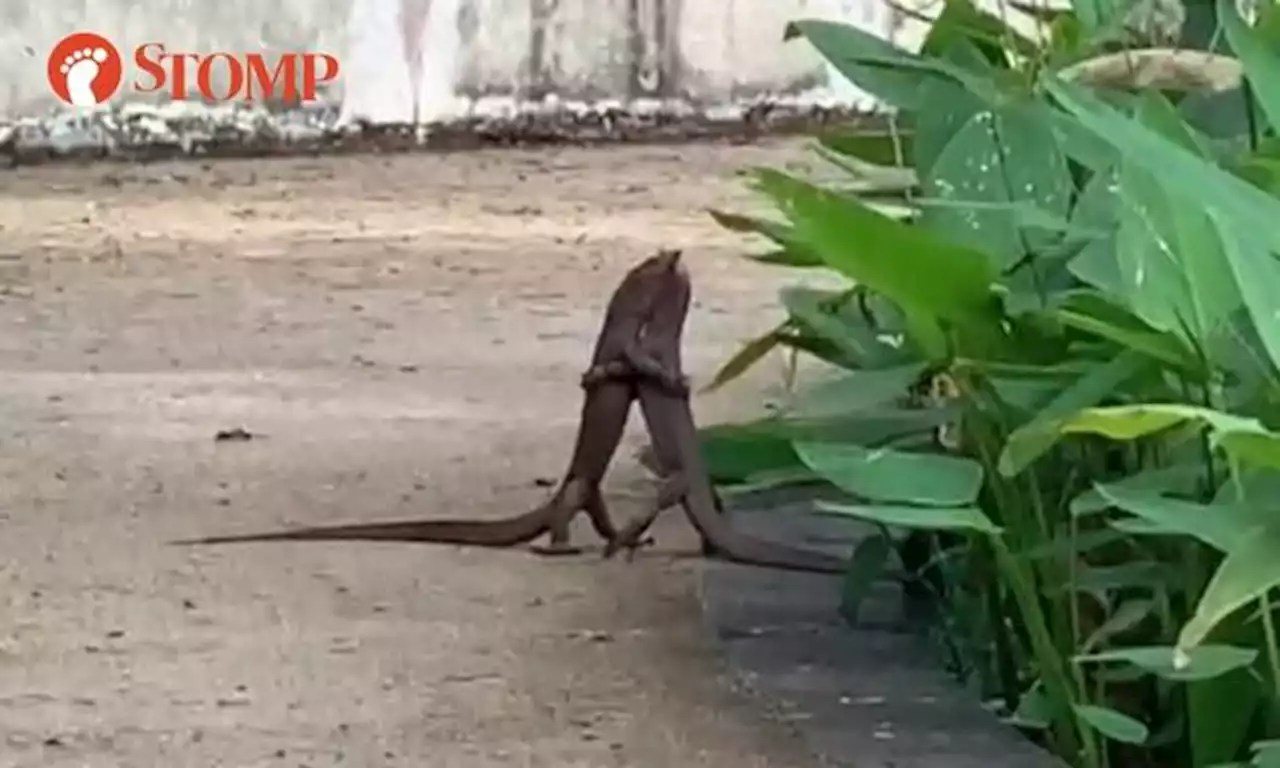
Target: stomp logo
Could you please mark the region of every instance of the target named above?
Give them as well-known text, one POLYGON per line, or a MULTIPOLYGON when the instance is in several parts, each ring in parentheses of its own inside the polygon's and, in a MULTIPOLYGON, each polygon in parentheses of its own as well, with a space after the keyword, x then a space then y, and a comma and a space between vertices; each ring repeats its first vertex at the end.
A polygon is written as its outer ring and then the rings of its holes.
MULTIPOLYGON (((148 42, 134 48, 133 59, 142 76, 131 85, 136 93, 149 93, 166 89, 174 100, 198 98, 213 102, 264 99, 295 103, 315 100, 318 87, 335 79, 340 71, 339 61, 328 53, 283 53, 270 65, 261 53, 232 54, 225 52, 206 53, 170 52, 162 42, 148 42)), ((106 102, 117 92, 122 83, 124 66, 120 52, 110 40, 93 32, 75 32, 58 41, 50 51, 47 62, 47 77, 53 93, 66 103, 78 107, 91 107, 106 102)))
POLYGON ((97 34, 86 32, 79 32, 66 36, 53 46, 47 62, 47 76, 52 89, 61 100, 74 106, 85 107, 93 106, 109 99, 119 87, 123 74, 123 64, 119 52, 111 42, 97 34))

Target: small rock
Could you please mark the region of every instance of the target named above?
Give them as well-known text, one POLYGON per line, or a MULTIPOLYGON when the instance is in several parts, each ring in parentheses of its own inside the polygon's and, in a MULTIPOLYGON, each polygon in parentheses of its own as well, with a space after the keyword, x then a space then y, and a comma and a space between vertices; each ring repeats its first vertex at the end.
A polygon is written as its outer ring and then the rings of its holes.
POLYGON ((581 639, 595 643, 606 643, 615 641, 615 637, 611 632, 600 630, 582 630, 569 633, 570 637, 576 639, 581 639))
POLYGON ((229 429, 219 430, 214 437, 215 442, 246 442, 254 439, 258 436, 241 427, 236 427, 229 429))
POLYGON ((221 697, 216 700, 216 705, 221 708, 225 708, 246 706, 251 703, 250 697, 246 694, 238 692, 230 696, 221 697))

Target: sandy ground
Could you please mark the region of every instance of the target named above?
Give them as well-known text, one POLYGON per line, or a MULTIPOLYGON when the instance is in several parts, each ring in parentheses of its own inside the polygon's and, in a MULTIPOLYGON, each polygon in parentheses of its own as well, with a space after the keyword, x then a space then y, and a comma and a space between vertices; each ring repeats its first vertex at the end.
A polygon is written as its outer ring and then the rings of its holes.
MULTIPOLYGON (((542 499, 566 461, 580 398, 575 386, 608 293, 625 268, 661 245, 686 247, 698 297, 687 336, 690 368, 703 381, 740 341, 776 320, 776 274, 736 258, 743 241, 718 229, 701 209, 752 200, 732 172, 745 166, 807 157, 795 143, 748 148, 679 147, 37 169, 0 174, 0 411, 6 440, 0 454, 0 766, 654 766, 800 766, 812 764, 788 729, 726 689, 694 598, 693 539, 675 516, 658 528, 659 548, 634 563, 539 559, 525 552, 375 544, 266 544, 193 550, 165 546, 172 538, 295 524, 413 516, 493 516, 522 511, 542 499), (261 435, 251 442, 214 442, 215 432, 238 426, 261 435)), ((619 515, 633 514, 652 487, 632 457, 639 418, 608 487, 619 515)), ((752 406, 778 368, 727 394, 697 403, 704 421, 752 406)), ((581 520, 575 538, 592 538, 581 520)))

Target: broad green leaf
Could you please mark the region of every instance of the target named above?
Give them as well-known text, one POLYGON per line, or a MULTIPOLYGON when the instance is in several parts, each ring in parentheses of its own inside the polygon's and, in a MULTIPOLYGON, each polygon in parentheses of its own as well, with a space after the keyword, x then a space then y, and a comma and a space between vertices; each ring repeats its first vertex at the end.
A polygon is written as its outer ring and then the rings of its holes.
POLYGON ((825 267, 824 263, 817 259, 799 252, 792 251, 785 248, 781 248, 761 253, 745 253, 744 257, 759 263, 774 266, 797 268, 810 268, 825 267))
POLYGON ((1097 484, 1097 491, 1114 506, 1153 524, 1165 532, 1190 536, 1220 551, 1229 551, 1238 545, 1242 537, 1249 536, 1261 520, 1267 519, 1268 513, 1257 508, 1237 504, 1225 505, 1206 505, 1161 496, 1156 493, 1097 484))
MULTIPOLYGON (((1107 484, 1105 488, 1126 491, 1162 494, 1169 492, 1184 494, 1192 492, 1199 478, 1197 473, 1203 472, 1203 462, 1197 461, 1180 463, 1165 467, 1159 467, 1146 470, 1107 484)), ((1106 511, 1112 503, 1104 496, 1099 487, 1095 486, 1075 497, 1070 504, 1070 511, 1073 516, 1084 516, 1106 511)))
POLYGON ((1024 57, 1035 57, 1039 52, 1039 45, 1003 20, 986 10, 977 6, 970 0, 946 0, 942 11, 933 22, 920 49, 923 55, 938 55, 960 41, 970 42, 979 47, 989 62, 1007 64, 1007 57, 1003 54, 1007 47, 1024 57))
POLYGON ((1241 294, 1274 365, 1280 360, 1280 300, 1270 288, 1280 276, 1280 268, 1269 254, 1280 250, 1280 230, 1273 225, 1280 210, 1279 201, 1245 181, 1216 166, 1146 127, 1126 119, 1082 90, 1047 75, 1044 85, 1081 125, 1122 152, 1126 162, 1142 166, 1147 172, 1169 179, 1169 191, 1180 190, 1183 196, 1202 206, 1216 226, 1241 294))
POLYGON ((1069 268, 1076 277, 1112 296, 1120 296, 1121 276, 1116 254, 1116 239, 1117 213, 1122 205, 1119 194, 1119 178, 1115 169, 1108 168, 1093 175, 1082 191, 1071 215, 1071 224, 1077 228, 1102 230, 1101 236, 1092 239, 1071 262, 1069 268))
POLYGON ((1272 128, 1280 127, 1280 53, 1276 50, 1275 45, 1256 30, 1248 25, 1240 15, 1233 0, 1217 0, 1216 7, 1218 19, 1229 43, 1245 70, 1245 76, 1252 86, 1252 94, 1268 119, 1272 128))
POLYGON ((856 622, 862 602, 884 572, 888 558, 893 549, 893 544, 887 535, 877 534, 863 538, 853 550, 842 584, 840 612, 851 623, 856 622))
POLYGON ((911 156, 915 133, 908 132, 878 131, 867 131, 819 135, 818 140, 822 146, 838 154, 855 158, 863 162, 883 166, 896 166, 911 156))
POLYGON ((1133 629, 1153 613, 1157 603, 1151 599, 1132 599, 1124 602, 1100 625, 1086 639, 1081 647, 1081 653, 1087 653, 1118 635, 1133 629))
POLYGON ((1268 499, 1280 499, 1280 472, 1266 466, 1252 467, 1243 465, 1233 468, 1233 476, 1221 483, 1212 501, 1216 504, 1226 504, 1252 502, 1264 505, 1268 499))
POLYGON ((1139 518, 1108 519, 1107 524, 1116 531, 1133 537, 1152 536, 1176 536, 1183 535, 1179 532, 1159 523, 1139 518))
POLYGON ((1280 469, 1280 435, 1271 432, 1243 429, 1239 430, 1223 430, 1215 433, 1212 437, 1212 443, 1240 462, 1261 467, 1280 469))
POLYGON ((902 303, 906 346, 920 358, 931 364, 944 364, 954 353, 950 339, 938 317, 926 306, 907 302, 902 303))
POLYGON ((1227 166, 1233 173, 1272 196, 1280 197, 1280 162, 1273 158, 1254 156, 1247 156, 1227 166))
MULTIPOLYGON (((1214 223, 1204 211, 1200 201, 1175 188, 1167 178, 1126 162, 1120 175, 1122 209, 1116 250, 1121 281, 1120 292, 1134 313, 1155 329, 1179 334, 1190 333, 1188 341, 1199 347, 1206 346, 1212 334, 1242 302, 1214 223)), ((1146 93, 1140 107, 1139 118, 1179 143, 1200 153, 1196 139, 1179 119, 1171 106, 1159 95, 1146 93)))
POLYGON ((924 369, 923 364, 918 363, 877 370, 859 370, 851 371, 803 390, 797 397, 795 412, 807 416, 813 416, 856 411, 897 401, 903 397, 920 377, 924 369))
POLYGON ((1076 120, 1078 125, 1118 150, 1127 162, 1138 164, 1150 172, 1176 180, 1187 196, 1202 203, 1215 214, 1227 214, 1231 224, 1249 231, 1269 248, 1280 251, 1280 232, 1273 232, 1268 223, 1276 217, 1277 201, 1256 188, 1147 127, 1119 113, 1084 90, 1047 74, 1043 84, 1076 120))
POLYGON ((775 171, 758 171, 758 187, 771 197, 793 223, 800 240, 819 254, 828 265, 859 283, 904 305, 927 308, 941 317, 957 320, 994 317, 998 307, 991 289, 996 274, 983 254, 950 243, 873 211, 857 201, 840 196, 775 171), (931 276, 927 281, 918 278, 922 274, 931 276))
POLYGON ((1044 110, 1046 118, 1050 122, 1064 152, 1086 168, 1096 173, 1115 167, 1120 154, 1106 139, 1090 131, 1070 114, 1045 105, 1044 110))
POLYGON ((1187 664, 1175 666, 1176 648, 1164 646, 1120 648, 1075 657, 1076 663, 1127 663, 1163 679, 1178 681, 1190 681, 1211 679, 1236 669, 1249 666, 1256 660, 1258 653, 1256 649, 1235 647, 1227 645, 1203 644, 1189 650, 1186 656, 1187 664))
POLYGON ((1068 433, 1091 433, 1122 441, 1134 440, 1188 422, 1197 422, 1205 424, 1218 431, 1261 431, 1261 426, 1256 420, 1244 418, 1197 406, 1172 403, 1149 403, 1136 405, 1100 407, 1083 410, 1062 422, 1061 431, 1068 433))
POLYGON ((717 485, 717 490, 724 499, 748 496, 766 491, 798 486, 816 486, 825 485, 824 481, 801 464, 790 467, 751 474, 743 481, 717 485))
POLYGON ((1017 216, 1004 206, 1022 205, 1064 222, 1071 201, 1071 178, 1053 131, 1038 118, 1039 112, 1016 102, 994 110, 982 109, 969 118, 948 142, 923 179, 922 193, 954 204, 977 204, 963 207, 925 207, 920 224, 948 236, 952 240, 989 254, 1000 271, 1006 270, 1026 256, 1028 249, 1039 252, 1048 242, 1045 232, 1020 226, 1017 216))
MULTIPOLYGON (((1280 369, 1280 299, 1273 287, 1280 284, 1280 266, 1269 248, 1263 246, 1256 237, 1246 237, 1243 233, 1231 229, 1235 224, 1228 216, 1212 213, 1228 258, 1228 262, 1254 327, 1265 348, 1273 370, 1280 369)), ((1280 214, 1280 206, 1275 212, 1280 214)))
POLYGON ((916 139, 910 158, 918 176, 922 180, 932 173, 938 160, 953 139, 973 116, 988 109, 988 103, 955 80, 936 78, 921 85, 920 96, 922 103, 938 107, 919 110, 914 114, 916 139))
MULTIPOLYGON (((1071 63, 1084 55, 1084 44, 1082 26, 1074 14, 1069 12, 1046 9, 1052 15, 1048 22, 1048 38, 1047 45, 1049 66, 1056 69, 1071 63)), ((1020 3, 1013 7, 1027 7, 1020 3)))
POLYGON ((1047 729, 1051 721, 1050 703, 1044 693, 1042 683, 1038 682, 1019 699, 1016 711, 1005 721, 1016 727, 1028 728, 1040 730, 1047 729))
POLYGON ((878 208, 893 206, 911 210, 909 198, 919 193, 919 182, 915 168, 900 166, 876 165, 852 156, 842 155, 821 145, 812 148, 822 159, 843 171, 845 175, 831 184, 831 189, 856 197, 870 203, 876 203, 878 208))
POLYGON ((794 447, 798 456, 812 470, 846 492, 871 501, 938 506, 957 506, 974 503, 982 483, 982 466, 971 459, 937 454, 908 453, 883 448, 869 449, 856 445, 828 443, 797 443, 794 447))
POLYGON ((758 423, 741 424, 722 424, 700 429, 699 434, 703 457, 712 480, 717 483, 740 483, 763 473, 781 471, 789 469, 806 469, 795 454, 789 437, 776 435, 758 427, 758 423))
POLYGON ((1059 436, 1058 424, 1061 419, 1079 410, 1093 405, 1113 394, 1146 365, 1142 357, 1126 350, 1108 363, 1094 367, 1055 397, 1033 420, 1012 433, 999 457, 998 470, 1005 477, 1015 476, 1054 446, 1059 436))
POLYGON ((1046 245, 1042 250, 1042 256, 1047 258, 1053 247, 1065 249, 1108 235, 1105 230, 1080 227, 1059 215, 1037 207, 1035 203, 1026 201, 1004 202, 1000 201, 988 202, 973 200, 962 200, 940 197, 915 197, 912 202, 925 212, 936 209, 961 214, 972 211, 984 214, 998 214, 1010 218, 1020 227, 1055 235, 1064 235, 1077 243, 1046 245))
POLYGON ((1092 37, 1109 26, 1114 18, 1121 14, 1126 6, 1119 0, 1072 0, 1071 4, 1074 10, 1074 15, 1079 21, 1087 37, 1092 37))
POLYGON ((1111 740, 1132 744, 1144 744, 1149 736, 1149 730, 1143 723, 1127 715, 1112 709, 1091 705, 1074 705, 1073 710, 1085 722, 1111 740))
POLYGON ((920 96, 920 84, 943 76, 938 72, 931 70, 924 59, 892 44, 882 38, 850 25, 818 20, 793 21, 788 27, 784 39, 802 35, 834 67, 847 79, 864 91, 902 110, 914 111, 923 106, 920 96))
POLYGON ((1084 409, 1058 424, 1059 433, 1089 433, 1103 435, 1114 440, 1131 440, 1173 427, 1190 423, 1208 426, 1212 443, 1240 461, 1264 467, 1280 468, 1280 436, 1267 430, 1256 420, 1199 407, 1179 404, 1144 404, 1084 409))
POLYGON ((1197 359, 1186 343, 1173 334, 1155 329, 1122 307, 1095 291, 1075 291, 1063 299, 1055 313, 1056 318, 1065 325, 1103 338, 1183 371, 1198 371, 1200 367, 1197 359))
POLYGON ((874 446, 906 440, 917 435, 923 443, 938 426, 955 421, 958 412, 954 407, 910 408, 879 407, 863 409, 856 412, 816 418, 785 416, 772 416, 748 422, 709 426, 698 431, 711 474, 719 482, 741 482, 759 474, 802 466, 792 447, 792 442, 837 442, 874 446))
POLYGON ((1253 601, 1263 598, 1270 589, 1280 586, 1280 559, 1275 554, 1280 551, 1280 524, 1256 526, 1239 537, 1228 551, 1201 596, 1194 615, 1179 633, 1178 648, 1185 652, 1199 645, 1217 625, 1226 619, 1235 611, 1253 601))
POLYGON ((998 375, 993 372, 988 372, 990 388, 1004 406, 1032 415, 1043 408, 1078 378, 1078 374, 1059 371, 1056 376, 1041 378, 1024 378, 998 375))
POLYGON ((1164 94, 1157 90, 1147 90, 1140 94, 1137 106, 1137 117, 1143 124, 1188 150, 1211 162, 1215 155, 1214 148, 1210 140, 1184 121, 1177 108, 1164 94))
POLYGON ((818 502, 817 506, 820 512, 866 520, 884 525, 929 530, 964 531, 998 536, 1002 529, 994 524, 981 510, 973 507, 921 507, 878 505, 859 506, 826 502, 818 502))
MULTIPOLYGON (((1263 690, 1271 688, 1257 676, 1253 668, 1241 667, 1212 679, 1189 683, 1186 688, 1187 725, 1186 736, 1191 751, 1192 765, 1208 765, 1236 758, 1248 742, 1248 735, 1260 706, 1268 706, 1263 700, 1272 698, 1263 690)), ((1229 621, 1218 629, 1219 643, 1236 647, 1263 649, 1266 645, 1264 628, 1241 613, 1237 615, 1238 621, 1229 621)))
POLYGON ((789 314, 791 323, 820 337, 838 349, 843 358, 861 367, 879 367, 892 364, 907 357, 906 353, 885 343, 879 334, 859 312, 850 291, 825 291, 803 286, 788 286, 779 291, 780 301, 789 314))
MULTIPOLYGON (((879 37, 847 24, 812 19, 790 22, 784 32, 784 40, 805 37, 826 60, 850 81, 869 93, 902 110, 914 111, 933 106, 925 97, 920 85, 941 79, 948 79, 964 85, 966 89, 991 103, 998 103, 1003 97, 1001 88, 989 78, 966 66, 957 66, 943 57, 924 57, 905 51, 879 37)), ((957 46, 951 46, 947 52, 953 51, 957 46)))
POLYGON ((779 346, 797 353, 803 353, 816 359, 837 367, 847 369, 858 369, 868 364, 864 361, 850 357, 846 351, 823 337, 803 327, 797 328, 793 322, 790 326, 776 335, 779 346))
POLYGON ((738 378, 778 346, 778 332, 781 328, 775 328, 746 343, 728 360, 717 371, 710 382, 699 391, 703 393, 711 393, 738 378))
POLYGON ((785 256, 750 256, 756 260, 771 259, 789 266, 802 267, 816 267, 825 265, 820 258, 805 249, 803 245, 796 241, 790 227, 784 224, 754 217, 708 209, 708 212, 720 226, 730 231, 761 235, 783 247, 785 256))

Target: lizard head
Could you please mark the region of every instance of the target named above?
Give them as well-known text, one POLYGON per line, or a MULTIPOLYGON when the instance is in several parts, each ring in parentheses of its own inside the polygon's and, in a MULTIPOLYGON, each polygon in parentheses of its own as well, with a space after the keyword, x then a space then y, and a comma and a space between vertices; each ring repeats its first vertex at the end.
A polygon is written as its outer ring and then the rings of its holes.
POLYGON ((648 260, 655 271, 662 272, 674 271, 679 265, 682 254, 682 249, 673 249, 663 248, 648 260))
MULTIPOLYGON (((630 270, 624 280, 624 284, 629 284, 654 280, 660 280, 678 274, 683 270, 680 261, 683 250, 662 248, 656 254, 646 258, 630 270)), ((655 283, 654 290, 660 290, 655 283)))

